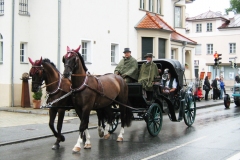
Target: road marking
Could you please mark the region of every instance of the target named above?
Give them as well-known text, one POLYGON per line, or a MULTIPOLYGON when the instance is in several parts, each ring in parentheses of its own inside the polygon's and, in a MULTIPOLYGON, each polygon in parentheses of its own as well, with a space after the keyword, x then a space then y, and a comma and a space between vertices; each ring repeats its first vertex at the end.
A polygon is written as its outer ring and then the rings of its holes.
POLYGON ((228 160, 240 160, 240 152, 235 155, 227 159, 228 160))
POLYGON ((204 136, 196 139, 183 144, 175 147, 167 150, 154 155, 147 157, 141 160, 148 160, 155 157, 159 156, 172 151, 185 146, 194 142, 198 141, 207 137, 208 136, 204 136))

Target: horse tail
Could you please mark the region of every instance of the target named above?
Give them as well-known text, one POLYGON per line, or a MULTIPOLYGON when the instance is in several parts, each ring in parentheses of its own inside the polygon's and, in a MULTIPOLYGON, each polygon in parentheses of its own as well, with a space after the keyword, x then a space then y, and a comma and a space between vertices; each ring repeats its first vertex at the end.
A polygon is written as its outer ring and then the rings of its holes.
POLYGON ((132 120, 133 118, 133 114, 131 109, 127 107, 126 108, 125 112, 126 110, 125 114, 126 112, 125 116, 126 114, 125 118, 125 122, 127 127, 130 127, 131 125, 132 120))

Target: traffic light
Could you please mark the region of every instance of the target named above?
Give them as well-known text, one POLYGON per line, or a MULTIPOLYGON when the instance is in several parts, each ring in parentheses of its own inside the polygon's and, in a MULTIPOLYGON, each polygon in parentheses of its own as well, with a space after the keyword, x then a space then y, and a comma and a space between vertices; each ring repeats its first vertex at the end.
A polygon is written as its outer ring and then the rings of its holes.
POLYGON ((234 68, 237 68, 237 63, 234 63, 234 68))
POLYGON ((231 61, 229 61, 231 65, 230 64, 231 68, 234 68, 234 63, 231 61))
POLYGON ((223 58, 221 58, 222 54, 218 54, 218 64, 219 66, 222 62, 219 61, 223 58))
POLYGON ((216 52, 214 55, 214 63, 215 61, 214 65, 217 66, 218 64, 218 54, 216 52))

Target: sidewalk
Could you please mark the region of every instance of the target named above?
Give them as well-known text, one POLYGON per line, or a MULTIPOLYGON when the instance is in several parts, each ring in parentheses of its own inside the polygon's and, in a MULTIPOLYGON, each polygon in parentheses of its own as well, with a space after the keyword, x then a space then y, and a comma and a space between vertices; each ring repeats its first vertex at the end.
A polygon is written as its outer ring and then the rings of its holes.
MULTIPOLYGON (((19 113, 27 113, 36 114, 47 115, 49 114, 49 110, 48 108, 42 109, 25 108, 19 107, 0 107, 0 111, 16 112, 19 113)), ((208 101, 203 100, 199 102, 196 102, 197 108, 198 109, 209 107, 215 106, 218 105, 222 105, 224 103, 223 100, 218 100, 215 102, 211 99, 208 101)), ((75 112, 74 109, 70 110, 65 112, 65 118, 66 116, 73 117, 77 117, 75 112)), ((91 114, 95 114, 95 111, 91 111, 91 114)))
MULTIPOLYGON (((31 108, 13 107, 0 107, 0 146, 6 145, 23 142, 30 140, 38 139, 46 137, 50 137, 53 136, 52 131, 50 129, 48 125, 49 117, 48 113, 49 109, 35 109, 31 108)), ((80 120, 75 114, 74 110, 69 110, 71 111, 66 111, 63 124, 62 131, 63 135, 65 133, 77 132, 79 128, 80 120)), ((197 108, 198 109, 210 107, 219 105, 223 105, 223 100, 218 100, 215 102, 212 100, 207 101, 203 100, 200 102, 196 102, 197 108)), ((98 120, 96 115, 93 111, 90 118, 89 128, 96 128, 98 120)), ((57 116, 55 122, 55 127, 57 122, 57 116)), ((56 139, 53 137, 53 143, 56 139)), ((78 135, 78 133, 75 134, 78 135)))

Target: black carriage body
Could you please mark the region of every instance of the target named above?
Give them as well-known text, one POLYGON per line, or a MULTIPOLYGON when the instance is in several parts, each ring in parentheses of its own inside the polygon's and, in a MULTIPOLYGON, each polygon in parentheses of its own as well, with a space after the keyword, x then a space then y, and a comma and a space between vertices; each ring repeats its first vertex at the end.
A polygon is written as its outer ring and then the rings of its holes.
MULTIPOLYGON (((171 121, 180 122, 184 118, 185 125, 191 126, 195 120, 196 110, 196 104, 194 98, 192 94, 192 87, 187 87, 185 78, 184 73, 185 69, 183 65, 179 61, 171 59, 158 59, 153 61, 162 72, 167 68, 171 71, 172 77, 176 78, 177 83, 178 85, 176 93, 176 99, 179 103, 180 106, 177 112, 179 113, 178 119, 175 113, 176 111, 176 103, 173 103, 166 95, 162 94, 161 89, 162 91, 161 85, 154 85, 152 94, 153 99, 149 101, 144 98, 143 94, 142 85, 138 83, 128 83, 128 97, 129 105, 136 109, 132 109, 132 113, 137 113, 137 117, 134 117, 134 119, 143 119, 146 121, 149 132, 151 135, 156 136, 157 132, 151 130, 151 126, 149 121, 157 121, 154 119, 158 119, 155 112, 159 107, 162 113, 156 112, 158 114, 162 114, 163 110, 163 101, 165 101, 167 105, 168 109, 168 115, 171 121), (155 116, 151 115, 154 114, 155 116)), ((139 70, 141 65, 147 61, 138 61, 139 70)), ((162 124, 157 127, 161 128, 162 124)), ((162 117, 158 122, 162 121, 162 117)))

